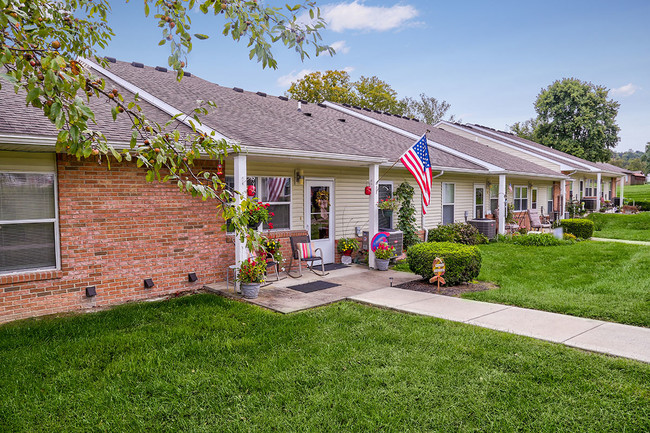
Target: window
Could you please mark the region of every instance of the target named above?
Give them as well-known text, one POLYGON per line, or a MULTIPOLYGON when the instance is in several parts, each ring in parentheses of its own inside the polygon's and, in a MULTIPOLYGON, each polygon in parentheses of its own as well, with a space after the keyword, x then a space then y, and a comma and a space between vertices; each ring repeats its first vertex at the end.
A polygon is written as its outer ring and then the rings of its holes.
POLYGON ((551 187, 548 187, 547 196, 548 197, 547 204, 547 213, 550 214, 553 212, 554 208, 553 204, 554 202, 553 190, 554 190, 553 186, 549 186, 551 187))
POLYGON ((595 196, 596 192, 595 183, 593 179, 586 179, 585 184, 585 197, 591 197, 595 196))
POLYGON ((514 191, 514 211, 525 211, 528 207, 528 187, 522 186, 515 186, 514 191))
MULTIPOLYGON (((263 202, 270 204, 269 211, 274 213, 269 222, 273 224, 273 229, 290 229, 291 223, 291 178, 287 177, 247 177, 247 185, 255 186, 256 190, 256 197, 263 202)), ((234 176, 226 176, 226 183, 229 187, 234 188, 234 176)), ((266 230, 270 228, 266 222, 262 228, 266 230)))
POLYGON ((455 184, 451 183, 442 183, 442 188, 443 224, 450 224, 454 222, 455 184))
POLYGON ((485 191, 485 187, 482 185, 474 185, 474 217, 479 219, 484 218, 484 213, 485 191))
POLYGON ((493 215, 496 213, 496 209, 498 208, 498 203, 499 185, 498 184, 494 184, 489 187, 490 194, 490 210, 493 215))
MULTIPOLYGON (((389 215, 386 211, 378 210, 378 227, 381 229, 393 229, 393 221, 394 213, 389 215)), ((379 183, 378 194, 378 199, 379 201, 394 197, 393 196, 393 187, 392 183, 379 183)))
POLYGON ((0 273, 57 268, 57 221, 55 179, 55 173, 0 172, 0 273))
POLYGON ((532 188, 531 191, 531 209, 537 209, 537 203, 538 189, 536 188, 532 188))
POLYGON ((579 183, 579 200, 581 200, 583 198, 584 194, 584 182, 582 179, 579 183))

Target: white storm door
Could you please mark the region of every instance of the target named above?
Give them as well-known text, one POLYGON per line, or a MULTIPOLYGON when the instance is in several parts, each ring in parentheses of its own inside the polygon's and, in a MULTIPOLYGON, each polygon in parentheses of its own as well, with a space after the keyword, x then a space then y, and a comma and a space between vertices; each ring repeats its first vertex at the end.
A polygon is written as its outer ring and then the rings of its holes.
POLYGON ((304 189, 305 193, 305 227, 311 238, 314 248, 320 248, 323 253, 323 258, 325 263, 333 263, 335 255, 334 230, 334 182, 331 180, 306 180, 304 189))

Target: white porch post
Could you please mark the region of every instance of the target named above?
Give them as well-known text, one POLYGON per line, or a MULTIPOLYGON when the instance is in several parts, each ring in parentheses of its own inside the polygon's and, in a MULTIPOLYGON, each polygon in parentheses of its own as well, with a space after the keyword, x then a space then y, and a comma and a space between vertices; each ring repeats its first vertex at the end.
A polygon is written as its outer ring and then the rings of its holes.
MULTIPOLYGON (((239 192, 240 194, 235 194, 235 206, 240 207, 242 200, 242 194, 246 195, 247 185, 246 155, 238 154, 233 157, 234 173, 234 187, 235 191, 239 192)), ((246 251, 246 244, 240 240, 239 236, 235 234, 235 263, 238 267, 244 259, 245 260, 247 256, 246 251)))
POLYGON ((596 211, 599 211, 601 207, 601 196, 602 192, 601 177, 601 173, 597 173, 597 192, 596 197, 597 195, 596 204, 596 211))
POLYGON ((377 189, 379 176, 379 164, 372 164, 369 168, 369 182, 371 189, 371 193, 369 197, 369 230, 368 247, 369 245, 368 263, 370 268, 375 268, 375 255, 371 247, 373 237, 378 233, 378 213, 377 209, 378 193, 377 189))
POLYGON ((619 177, 618 180, 619 180, 621 184, 620 187, 620 193, 619 197, 620 199, 619 204, 620 202, 619 206, 623 206, 624 194, 625 177, 619 177))
POLYGON ((498 206, 499 211, 498 214, 498 233, 503 235, 505 232, 505 222, 507 209, 505 207, 506 185, 506 175, 501 174, 503 175, 499 175, 499 183, 498 206))
POLYGON ((564 218, 564 214, 566 211, 566 179, 562 179, 560 182, 560 219, 563 220, 564 218))

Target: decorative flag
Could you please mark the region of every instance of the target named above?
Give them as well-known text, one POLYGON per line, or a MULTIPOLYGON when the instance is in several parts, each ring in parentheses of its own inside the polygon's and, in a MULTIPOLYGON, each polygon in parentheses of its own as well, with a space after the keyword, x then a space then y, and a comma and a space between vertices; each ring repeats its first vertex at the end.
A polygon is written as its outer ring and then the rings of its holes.
POLYGON ((426 134, 425 134, 399 158, 402 163, 414 177, 420 188, 422 193, 422 205, 423 214, 426 214, 426 209, 430 201, 430 197, 432 178, 432 172, 429 155, 426 134))
POLYGON ((513 188, 511 183, 509 183, 508 188, 510 193, 513 193, 513 188))
POLYGON ((282 177, 273 177, 268 180, 268 202, 277 202, 284 191, 287 179, 282 177))

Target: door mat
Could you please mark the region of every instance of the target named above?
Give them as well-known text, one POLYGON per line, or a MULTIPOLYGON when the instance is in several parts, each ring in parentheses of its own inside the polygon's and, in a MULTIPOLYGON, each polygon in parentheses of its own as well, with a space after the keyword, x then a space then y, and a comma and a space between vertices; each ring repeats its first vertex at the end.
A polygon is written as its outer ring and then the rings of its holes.
MULTIPOLYGON (((347 268, 350 266, 343 264, 339 263, 337 264, 333 263, 331 264, 327 264, 323 267, 325 267, 325 271, 328 272, 333 270, 344 269, 342 268, 347 268)), ((314 268, 318 270, 318 267, 316 267, 314 268)))
POLYGON ((309 293, 330 288, 340 286, 340 284, 333 283, 325 281, 317 281, 313 282, 292 286, 288 286, 288 288, 294 290, 299 291, 303 293, 309 293))

